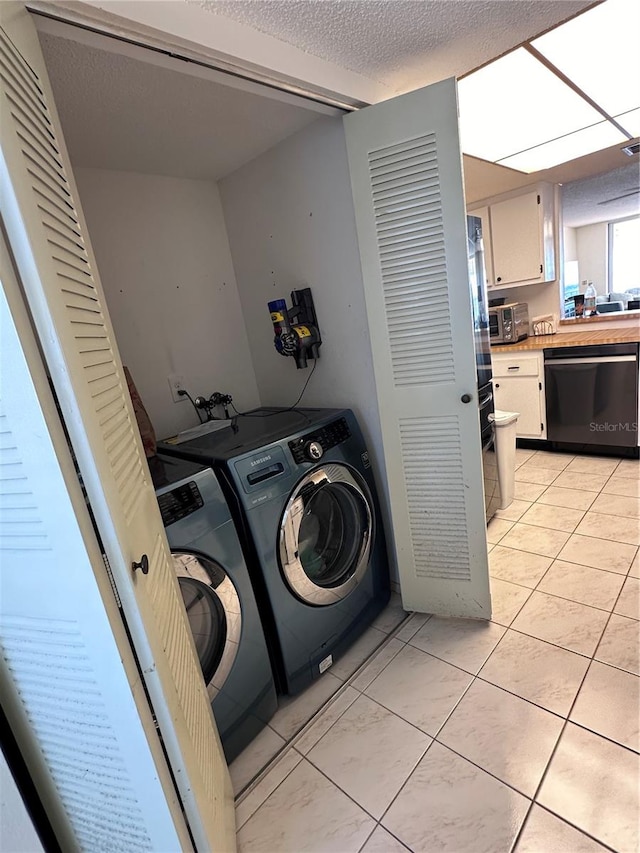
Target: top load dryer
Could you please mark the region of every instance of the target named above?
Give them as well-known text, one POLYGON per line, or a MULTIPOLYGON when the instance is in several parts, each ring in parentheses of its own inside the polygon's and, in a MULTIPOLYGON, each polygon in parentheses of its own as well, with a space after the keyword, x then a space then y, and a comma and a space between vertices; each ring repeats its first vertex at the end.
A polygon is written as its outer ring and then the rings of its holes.
POLYGON ((148 461, 179 584, 215 718, 227 761, 231 762, 263 728, 277 708, 277 696, 261 621, 237 533, 217 478, 211 468, 180 459, 158 455, 148 461))
POLYGON ((163 451, 213 466, 217 470, 241 537, 276 668, 277 681, 282 692, 296 693, 327 669, 367 627, 390 599, 388 561, 376 490, 367 449, 354 414, 348 409, 259 409, 235 419, 231 428, 201 436, 178 446, 162 445, 163 451))

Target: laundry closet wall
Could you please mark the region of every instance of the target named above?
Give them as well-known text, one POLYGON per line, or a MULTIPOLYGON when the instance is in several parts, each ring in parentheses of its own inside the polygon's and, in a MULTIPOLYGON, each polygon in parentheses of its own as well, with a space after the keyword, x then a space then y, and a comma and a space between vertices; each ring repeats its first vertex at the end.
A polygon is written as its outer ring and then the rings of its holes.
POLYGON ((238 409, 256 407, 260 401, 216 182, 84 168, 74 169, 122 360, 129 367, 159 439, 196 424, 198 419, 189 401, 174 403, 166 377, 171 373, 183 374, 188 389, 193 396, 220 390, 231 393, 238 409))
MULTIPOLYGON (((376 472, 388 536, 391 531, 376 390, 342 118, 322 118, 282 142, 219 182, 224 214, 259 392, 263 404, 292 405, 312 369, 296 370, 294 359, 281 357, 273 348, 273 333, 266 302, 285 296, 289 303, 291 289, 311 286, 323 340, 320 362, 303 398, 302 405, 324 407, 348 407, 354 410, 364 432, 376 472)), ((397 578, 396 566, 392 566, 392 577, 397 578)))

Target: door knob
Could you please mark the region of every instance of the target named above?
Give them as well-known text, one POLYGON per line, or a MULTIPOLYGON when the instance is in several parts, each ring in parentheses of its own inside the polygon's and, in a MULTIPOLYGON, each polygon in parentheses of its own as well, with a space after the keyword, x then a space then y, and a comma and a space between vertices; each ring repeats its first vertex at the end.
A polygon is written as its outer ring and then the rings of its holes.
POLYGON ((149 562, 147 554, 143 554, 139 562, 132 562, 132 568, 134 571, 139 568, 142 572, 142 574, 147 575, 149 571, 149 562))
POLYGON ((461 396, 461 401, 466 404, 470 402, 472 400, 472 396, 466 393, 461 396))

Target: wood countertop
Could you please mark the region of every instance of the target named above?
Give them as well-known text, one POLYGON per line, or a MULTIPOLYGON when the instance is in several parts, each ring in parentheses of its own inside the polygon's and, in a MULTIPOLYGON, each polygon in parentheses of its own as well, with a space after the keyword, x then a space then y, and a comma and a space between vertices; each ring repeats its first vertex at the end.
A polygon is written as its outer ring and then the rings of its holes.
POLYGON ((621 312, 609 312, 601 314, 592 315, 588 317, 574 318, 564 318, 559 321, 560 326, 573 325, 583 326, 595 323, 605 323, 609 322, 614 323, 624 322, 630 320, 635 320, 640 323, 640 310, 625 311, 621 312))
POLYGON ((491 349, 492 353, 511 353, 515 351, 532 351, 550 348, 586 345, 609 344, 635 342, 640 342, 640 322, 637 328, 615 328, 607 329, 601 328, 577 329, 565 332, 561 332, 551 335, 532 336, 516 344, 492 345, 491 349))

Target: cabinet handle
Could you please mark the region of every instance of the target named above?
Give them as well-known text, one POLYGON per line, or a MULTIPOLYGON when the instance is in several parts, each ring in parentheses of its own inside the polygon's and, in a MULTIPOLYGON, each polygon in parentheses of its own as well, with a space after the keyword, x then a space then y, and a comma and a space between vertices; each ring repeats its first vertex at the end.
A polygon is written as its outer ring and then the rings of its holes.
POLYGON ((495 388, 499 388, 500 386, 500 384, 499 383, 495 383, 495 388))
POLYGON ((466 393, 461 396, 461 401, 466 404, 470 402, 472 398, 473 397, 469 394, 466 393))
POLYGON ((508 369, 510 371, 516 371, 520 369, 520 366, 509 366, 508 369))
POLYGON ((496 281, 498 282, 498 283, 502 281, 502 277, 497 277, 496 281))

